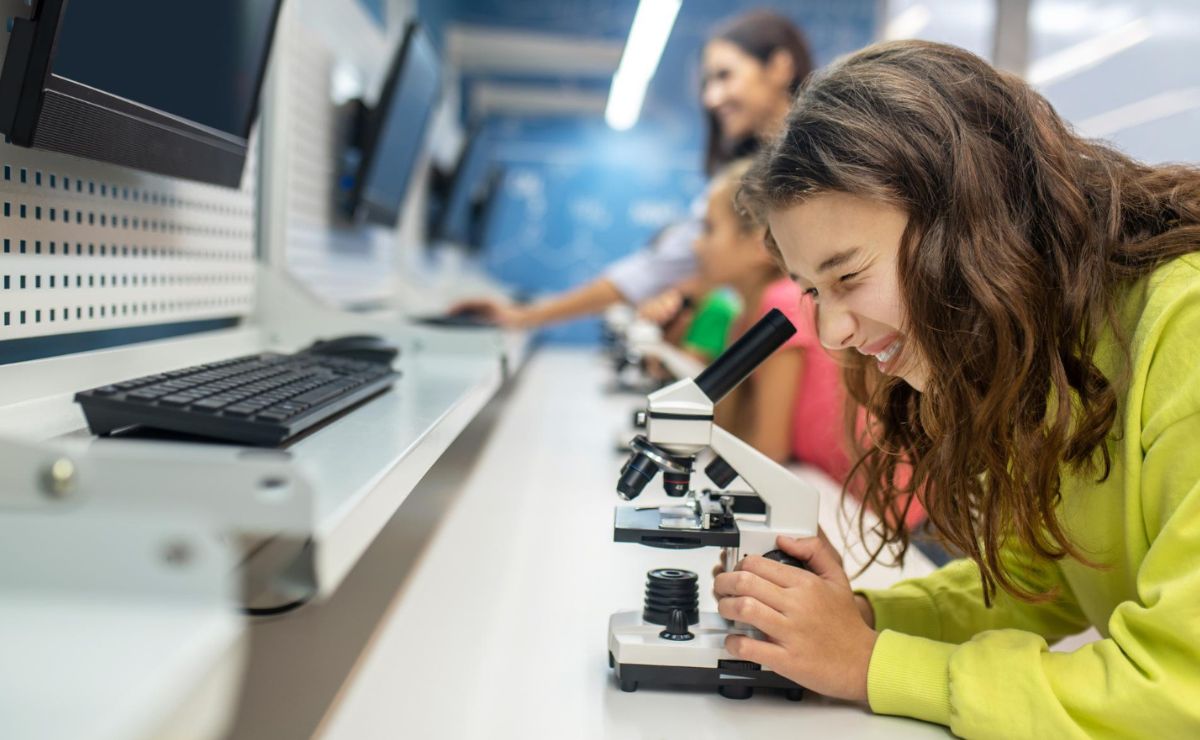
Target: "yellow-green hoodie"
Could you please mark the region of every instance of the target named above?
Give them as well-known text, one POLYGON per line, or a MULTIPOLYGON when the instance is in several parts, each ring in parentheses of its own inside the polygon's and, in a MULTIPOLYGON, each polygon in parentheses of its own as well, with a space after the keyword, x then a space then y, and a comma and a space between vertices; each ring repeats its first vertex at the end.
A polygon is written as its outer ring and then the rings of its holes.
MULTIPOLYGON (((902 582, 889 589, 864 592, 874 608, 879 638, 871 659, 868 681, 869 704, 875 712, 908 716, 946 725, 963 737, 1093 738, 1147 737, 1159 740, 1200 736, 1200 254, 1172 260, 1131 286, 1121 305, 1121 323, 1129 344, 1130 372, 1119 401, 1118 420, 1108 441, 1113 467, 1105 482, 1064 472, 1059 516, 1073 542, 1103 567, 1094 569, 1071 559, 1054 562, 1036 560, 1022 547, 1012 546, 1003 554, 1018 582, 1041 592, 1057 586, 1060 596, 1050 603, 1029 604, 1000 593, 990 609, 984 606, 977 567, 971 561, 956 561, 928 577, 902 582), (1049 652, 1046 643, 1083 630, 1094 625, 1103 638, 1070 653, 1049 652)), ((1126 354, 1111 336, 1097 348, 1097 364, 1116 383, 1126 354)))

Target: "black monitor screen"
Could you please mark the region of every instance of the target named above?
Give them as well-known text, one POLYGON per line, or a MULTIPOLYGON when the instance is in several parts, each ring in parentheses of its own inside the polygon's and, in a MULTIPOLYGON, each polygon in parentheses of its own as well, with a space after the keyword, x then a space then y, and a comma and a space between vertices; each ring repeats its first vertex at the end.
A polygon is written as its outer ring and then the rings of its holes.
POLYGON ((469 231, 470 211, 473 198, 477 195, 482 177, 486 172, 486 160, 484 156, 481 133, 473 133, 469 138, 463 149, 452 176, 448 190, 443 196, 430 235, 435 240, 465 244, 470 238, 469 231))
POLYGON ((180 2, 176 0, 71 0, 66 5, 58 35, 52 70, 54 74, 241 138, 247 137, 255 108, 255 99, 278 0, 205 0, 201 2, 180 2))
POLYGON ((372 132, 363 160, 358 186, 360 194, 358 200, 359 209, 369 221, 389 226, 395 226, 423 141, 425 130, 440 89, 439 59, 436 51, 425 34, 417 26, 411 26, 393 63, 373 113, 372 132))
POLYGON ((470 205, 470 220, 468 226, 468 237, 465 245, 474 251, 480 251, 484 249, 489 230, 496 211, 503 183, 506 175, 503 167, 497 166, 488 171, 482 190, 472 201, 470 205))

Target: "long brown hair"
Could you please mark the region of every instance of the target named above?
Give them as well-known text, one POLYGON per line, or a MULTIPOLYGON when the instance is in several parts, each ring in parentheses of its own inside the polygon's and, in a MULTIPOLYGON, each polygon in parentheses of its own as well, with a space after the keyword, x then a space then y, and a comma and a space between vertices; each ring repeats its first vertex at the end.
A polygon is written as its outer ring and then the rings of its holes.
POLYGON ((761 153, 739 196, 759 214, 793 205, 816 192, 843 192, 898 205, 910 216, 899 250, 898 278, 908 317, 907 335, 922 351, 932 370, 924 393, 884 375, 861 356, 845 374, 850 393, 878 421, 855 469, 869 505, 883 514, 878 530, 901 558, 909 542, 902 528, 905 494, 918 491, 941 538, 978 563, 987 599, 999 588, 1028 601, 1050 597, 1024 588, 1012 578, 1000 553, 1006 542, 1022 543, 1040 558, 1089 560, 1070 542, 1055 512, 1060 499, 1060 467, 1106 479, 1111 465, 1106 439, 1114 430, 1121 376, 1105 377, 1094 358, 1098 340, 1108 331, 1123 340, 1115 319, 1121 286, 1173 257, 1200 249, 1200 170, 1183 166, 1149 167, 1101 143, 1077 137, 1044 99, 1022 81, 957 48, 921 41, 876 44, 845 59, 803 89, 779 138, 761 153), (911 482, 901 490, 894 484, 896 469, 907 461, 912 465, 911 482))
MULTIPOLYGON (((788 18, 770 10, 754 10, 735 17, 716 29, 709 39, 730 42, 762 64, 766 64, 776 51, 784 51, 791 57, 793 65, 793 78, 789 86, 789 93, 794 95, 813 70, 814 65, 808 44, 802 31, 788 18)), ((727 140, 722 136, 715 114, 705 110, 707 134, 705 172, 711 176, 723 165, 756 152, 759 146, 759 138, 753 133, 741 139, 727 140)))

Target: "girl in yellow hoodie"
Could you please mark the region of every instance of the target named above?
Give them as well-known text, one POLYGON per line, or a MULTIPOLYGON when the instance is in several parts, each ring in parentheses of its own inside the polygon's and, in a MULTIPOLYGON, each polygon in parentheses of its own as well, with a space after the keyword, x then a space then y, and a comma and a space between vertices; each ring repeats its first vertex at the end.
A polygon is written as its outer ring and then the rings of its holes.
MULTIPOLYGON (((855 469, 872 509, 893 511, 918 490, 933 526, 964 557, 930 576, 854 595, 837 554, 822 538, 780 541, 780 547, 809 562, 814 573, 754 557, 716 579, 721 614, 756 626, 767 638, 730 637, 728 650, 827 695, 868 702, 873 711, 934 721, 968 737, 1200 737, 1200 170, 1181 166, 1150 167, 1072 133, 1045 100, 1021 81, 954 47, 912 41, 872 46, 842 61, 806 85, 789 116, 785 132, 759 157, 739 196, 769 226, 769 237, 792 278, 817 302, 820 341, 856 360, 845 376, 851 393, 879 421, 855 469), (1093 626, 1102 638, 1072 652, 1050 652, 1047 644, 1093 626), (898 464, 912 469, 903 490, 892 484, 898 464)), ((878 524, 885 541, 904 552, 903 511, 878 524)))

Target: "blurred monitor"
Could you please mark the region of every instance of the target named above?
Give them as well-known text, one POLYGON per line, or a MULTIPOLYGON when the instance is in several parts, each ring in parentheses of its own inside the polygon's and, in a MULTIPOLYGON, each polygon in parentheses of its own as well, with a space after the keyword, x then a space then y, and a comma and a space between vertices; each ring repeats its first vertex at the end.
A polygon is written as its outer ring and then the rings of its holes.
POLYGON ((470 252, 480 252, 486 245, 486 241, 491 224, 495 216, 505 176, 505 171, 502 166, 494 165, 487 170, 486 176, 482 180, 482 186, 477 189, 469 204, 469 219, 464 244, 470 252))
POLYGON ((396 225, 425 137, 425 132, 441 87, 440 62, 435 48, 419 25, 410 22, 392 61, 377 103, 367 114, 357 170, 353 177, 347 206, 354 217, 389 227, 396 225))
POLYGON ((280 0, 69 0, 40 0, 31 4, 31 17, 14 19, 0 80, 0 129, 17 145, 61 152, 162 174, 233 187, 239 186, 280 0))
POLYGON ((435 170, 430 180, 428 234, 430 244, 450 242, 465 245, 470 238, 471 205, 478 195, 486 170, 482 133, 477 129, 468 134, 464 145, 451 173, 435 170))

